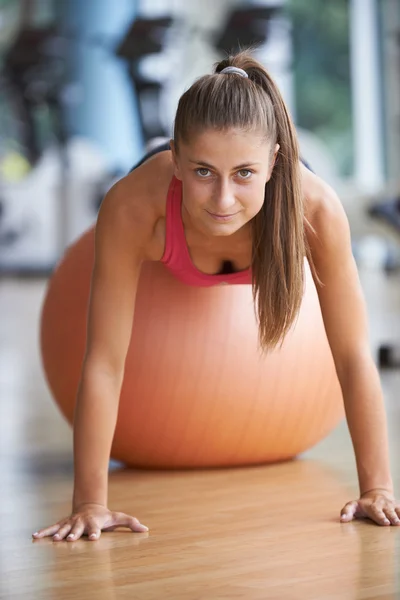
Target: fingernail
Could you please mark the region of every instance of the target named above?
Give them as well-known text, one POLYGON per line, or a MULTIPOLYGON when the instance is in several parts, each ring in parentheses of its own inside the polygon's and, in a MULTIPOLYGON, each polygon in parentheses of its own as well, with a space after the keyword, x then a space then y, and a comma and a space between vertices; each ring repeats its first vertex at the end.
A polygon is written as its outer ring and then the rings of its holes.
POLYGON ((35 532, 31 535, 36 536, 38 535, 38 532, 35 532))
POLYGON ((145 531, 149 531, 148 527, 142 524, 140 524, 140 528, 141 528, 145 531))
POLYGON ((68 537, 68 539, 72 539, 74 536, 74 534, 70 534, 66 537, 68 537))
POLYGON ((60 535, 59 534, 55 534, 53 537, 53 539, 59 539, 60 535))
POLYGON ((90 535, 89 537, 90 539, 94 539, 98 536, 94 533, 90 535))

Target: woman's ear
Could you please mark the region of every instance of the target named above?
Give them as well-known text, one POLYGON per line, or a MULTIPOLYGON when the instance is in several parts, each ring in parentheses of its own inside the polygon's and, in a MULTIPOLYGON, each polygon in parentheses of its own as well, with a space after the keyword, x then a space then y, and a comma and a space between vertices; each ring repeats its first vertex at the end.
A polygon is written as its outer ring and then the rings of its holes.
POLYGON ((278 154, 280 148, 280 144, 276 144, 274 150, 274 151, 270 165, 268 172, 267 179, 267 183, 270 179, 272 175, 273 169, 275 165, 278 154))
POLYGON ((270 177, 272 174, 272 172, 275 165, 278 154, 280 147, 281 146, 277 143, 275 146, 273 155, 271 163, 270 172, 270 177))
POLYGON ((182 179, 179 166, 177 153, 176 146, 173 139, 170 140, 170 145, 174 167, 174 174, 176 178, 180 180, 182 179))
POLYGON ((275 165, 276 159, 277 158, 280 147, 281 146, 277 143, 275 146, 274 152, 273 156, 272 167, 275 165))

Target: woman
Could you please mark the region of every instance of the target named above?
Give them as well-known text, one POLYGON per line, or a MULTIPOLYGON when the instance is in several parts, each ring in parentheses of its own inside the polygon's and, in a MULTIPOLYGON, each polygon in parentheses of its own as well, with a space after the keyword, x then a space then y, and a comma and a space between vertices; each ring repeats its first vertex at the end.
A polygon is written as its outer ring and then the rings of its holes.
POLYGON ((134 301, 141 264, 145 260, 162 261, 178 277, 190 285, 214 285, 222 282, 252 284, 258 314, 260 343, 265 350, 279 343, 292 325, 300 307, 304 280, 304 255, 309 260, 317 286, 324 322, 344 397, 347 419, 355 450, 361 497, 345 505, 341 514, 342 522, 365 516, 382 525, 399 525, 400 506, 395 502, 389 464, 386 423, 379 378, 369 350, 366 312, 351 248, 349 226, 339 199, 327 185, 300 163, 295 131, 280 93, 262 65, 245 51, 218 63, 215 73, 200 78, 179 100, 171 149, 152 155, 112 188, 104 200, 97 220, 95 258, 89 311, 88 338, 75 412, 74 429, 75 474, 72 515, 32 535, 36 538, 52 535, 54 540, 75 540, 85 534, 95 541, 101 533, 123 525, 136 532, 148 529, 132 516, 107 510, 108 465, 134 311, 134 301))

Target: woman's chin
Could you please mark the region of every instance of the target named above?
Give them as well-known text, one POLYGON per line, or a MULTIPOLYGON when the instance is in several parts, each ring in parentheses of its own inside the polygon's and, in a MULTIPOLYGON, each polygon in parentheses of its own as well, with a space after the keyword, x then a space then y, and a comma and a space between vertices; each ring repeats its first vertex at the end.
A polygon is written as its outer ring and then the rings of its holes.
POLYGON ((207 230, 211 235, 221 237, 226 237, 235 234, 244 224, 237 222, 235 223, 227 223, 223 224, 219 223, 208 224, 207 230))

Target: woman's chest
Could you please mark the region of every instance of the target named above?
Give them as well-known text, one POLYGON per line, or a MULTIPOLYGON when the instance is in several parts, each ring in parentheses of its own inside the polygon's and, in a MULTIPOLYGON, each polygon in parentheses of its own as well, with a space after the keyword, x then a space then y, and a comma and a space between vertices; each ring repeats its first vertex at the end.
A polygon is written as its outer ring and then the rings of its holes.
MULTIPOLYGON (((198 239, 190 234, 178 240, 174 239, 174 243, 179 245, 178 251, 187 254, 188 258, 196 269, 206 274, 232 273, 245 270, 251 265, 251 240, 220 240, 210 241, 198 239)), ((162 259, 166 246, 166 236, 165 219, 163 218, 156 224, 152 241, 146 254, 148 259, 157 261, 162 259)))
POLYGON ((239 249, 231 248, 227 247, 223 249, 202 247, 192 246, 188 245, 187 248, 191 261, 196 268, 202 272, 208 274, 227 274, 242 271, 248 268, 251 262, 251 251, 243 248, 239 249))

